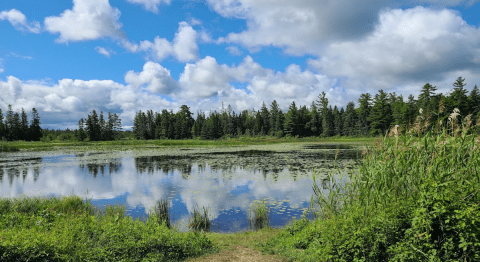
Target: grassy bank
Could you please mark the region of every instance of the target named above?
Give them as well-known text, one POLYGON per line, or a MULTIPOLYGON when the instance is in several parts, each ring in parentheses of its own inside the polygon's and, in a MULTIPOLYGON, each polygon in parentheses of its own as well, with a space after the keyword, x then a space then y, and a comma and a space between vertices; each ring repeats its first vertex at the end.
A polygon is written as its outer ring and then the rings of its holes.
POLYGON ((20 141, 4 142, 0 142, 0 152, 9 152, 21 150, 26 151, 58 150, 67 149, 94 150, 125 150, 162 147, 198 147, 221 146, 232 146, 263 145, 285 143, 318 142, 339 143, 360 143, 358 144, 370 143, 375 139, 373 138, 340 137, 322 138, 313 137, 303 138, 285 138, 263 137, 241 137, 239 138, 234 138, 214 140, 188 139, 184 140, 126 140, 104 141, 81 142, 71 141, 55 141, 45 142, 41 141, 33 142, 20 141))
POLYGON ((313 222, 303 219, 294 222, 277 236, 268 241, 263 248, 264 252, 283 255, 294 261, 480 261, 480 137, 469 134, 467 130, 456 129, 452 134, 428 134, 421 137, 402 136, 379 140, 368 150, 358 173, 353 173, 347 184, 331 178, 329 195, 324 194, 317 185, 313 185, 317 203, 320 207, 317 219, 313 222))
POLYGON ((66 197, 62 198, 34 198, 0 199, 0 261, 179 261, 211 252, 213 248, 211 241, 202 233, 180 233, 170 229, 155 215, 151 216, 144 222, 124 216, 125 208, 120 206, 110 206, 102 213, 95 210, 93 206, 78 197, 66 197))

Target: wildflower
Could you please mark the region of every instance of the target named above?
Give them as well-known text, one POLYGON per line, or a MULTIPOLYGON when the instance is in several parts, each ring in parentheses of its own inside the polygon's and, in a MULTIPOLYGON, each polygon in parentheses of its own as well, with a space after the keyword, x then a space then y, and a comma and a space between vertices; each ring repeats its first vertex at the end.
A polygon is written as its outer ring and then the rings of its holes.
POLYGON ((419 110, 420 115, 421 114, 423 114, 423 109, 421 107, 419 110))

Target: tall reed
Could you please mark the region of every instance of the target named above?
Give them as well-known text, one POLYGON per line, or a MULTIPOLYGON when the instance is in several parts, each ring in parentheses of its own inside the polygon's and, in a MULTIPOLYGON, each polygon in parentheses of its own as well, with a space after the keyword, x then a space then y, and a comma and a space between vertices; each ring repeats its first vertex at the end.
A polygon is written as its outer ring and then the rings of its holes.
POLYGON ((207 208, 202 206, 203 210, 203 215, 201 211, 196 208, 194 208, 193 216, 189 219, 189 228, 194 231, 202 231, 206 232, 210 231, 212 225, 209 216, 209 212, 207 208))
POLYGON ((162 199, 157 201, 155 205, 151 214, 152 215, 157 219, 158 223, 165 223, 165 224, 168 228, 172 228, 170 217, 169 208, 169 204, 167 199, 162 199))
POLYGON ((270 210, 263 199, 262 202, 253 202, 249 211, 249 220, 250 228, 254 230, 257 230, 262 229, 268 227, 270 222, 269 217, 270 210))

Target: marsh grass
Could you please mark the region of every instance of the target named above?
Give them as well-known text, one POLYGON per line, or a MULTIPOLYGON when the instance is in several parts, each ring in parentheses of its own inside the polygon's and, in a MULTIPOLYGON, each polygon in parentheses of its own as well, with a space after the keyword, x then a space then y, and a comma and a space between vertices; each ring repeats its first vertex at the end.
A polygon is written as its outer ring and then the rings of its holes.
POLYGON ((58 198, 30 198, 0 199, 0 261, 176 261, 201 255, 210 251, 213 247, 211 242, 204 234, 180 233, 175 230, 171 230, 163 224, 159 224, 156 217, 150 215, 146 221, 134 220, 125 214, 125 206, 107 206, 104 212, 98 212, 89 202, 75 196, 58 198))
POLYGON ((249 208, 248 216, 249 224, 251 229, 254 230, 258 230, 269 227, 270 221, 269 216, 270 212, 270 208, 268 208, 264 200, 264 199, 260 202, 256 201, 252 203, 250 210, 249 208))
POLYGON ((420 125, 414 126, 416 133, 382 138, 375 142, 373 146, 365 148, 365 156, 357 173, 352 173, 347 183, 332 184, 328 195, 314 183, 314 191, 319 209, 318 218, 312 223, 304 218, 294 222, 283 232, 268 242, 264 247, 265 252, 284 254, 292 260, 309 261, 480 261, 480 136, 471 129, 472 124, 458 122, 456 110, 444 129, 420 130, 420 125), (424 131, 423 136, 416 136, 424 131))
POLYGON ((17 146, 6 144, 8 143, 1 142, 0 145, 0 152, 15 152, 19 151, 19 148, 17 146))
POLYGON ((162 199, 157 201, 155 205, 151 214, 155 217, 160 224, 164 223, 166 227, 171 228, 172 228, 170 217, 169 207, 169 203, 167 199, 162 199))
POLYGON ((208 208, 204 207, 202 207, 203 211, 203 215, 201 210, 197 209, 199 207, 195 208, 194 207, 194 211, 192 215, 189 219, 189 223, 188 227, 192 230, 196 232, 209 232, 212 226, 212 224, 209 216, 209 212, 208 208))

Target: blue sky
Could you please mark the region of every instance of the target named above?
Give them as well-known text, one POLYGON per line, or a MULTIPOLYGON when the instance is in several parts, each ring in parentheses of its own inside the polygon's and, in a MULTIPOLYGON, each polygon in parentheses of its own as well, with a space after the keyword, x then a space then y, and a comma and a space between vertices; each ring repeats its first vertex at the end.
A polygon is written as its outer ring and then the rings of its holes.
POLYGON ((281 0, 271 1, 249 0, 94 0, 56 1, 10 0, 0 2, 0 107, 4 113, 10 103, 15 110, 36 108, 40 113, 43 128, 75 128, 77 121, 93 110, 118 113, 125 126, 130 126, 135 112, 142 110, 178 109, 182 104, 187 104, 192 112, 218 110, 229 103, 235 111, 257 108, 264 102, 268 105, 275 99, 285 111, 293 100, 298 105, 310 105, 323 90, 332 104, 344 106, 350 101, 356 101, 362 92, 374 94, 380 89, 404 95, 417 95, 421 87, 428 82, 436 86, 441 93, 449 92, 455 79, 459 76, 466 78, 467 89, 471 90, 475 84, 480 84, 480 2, 472 0, 365 1, 349 0, 326 1, 312 0, 281 0))

